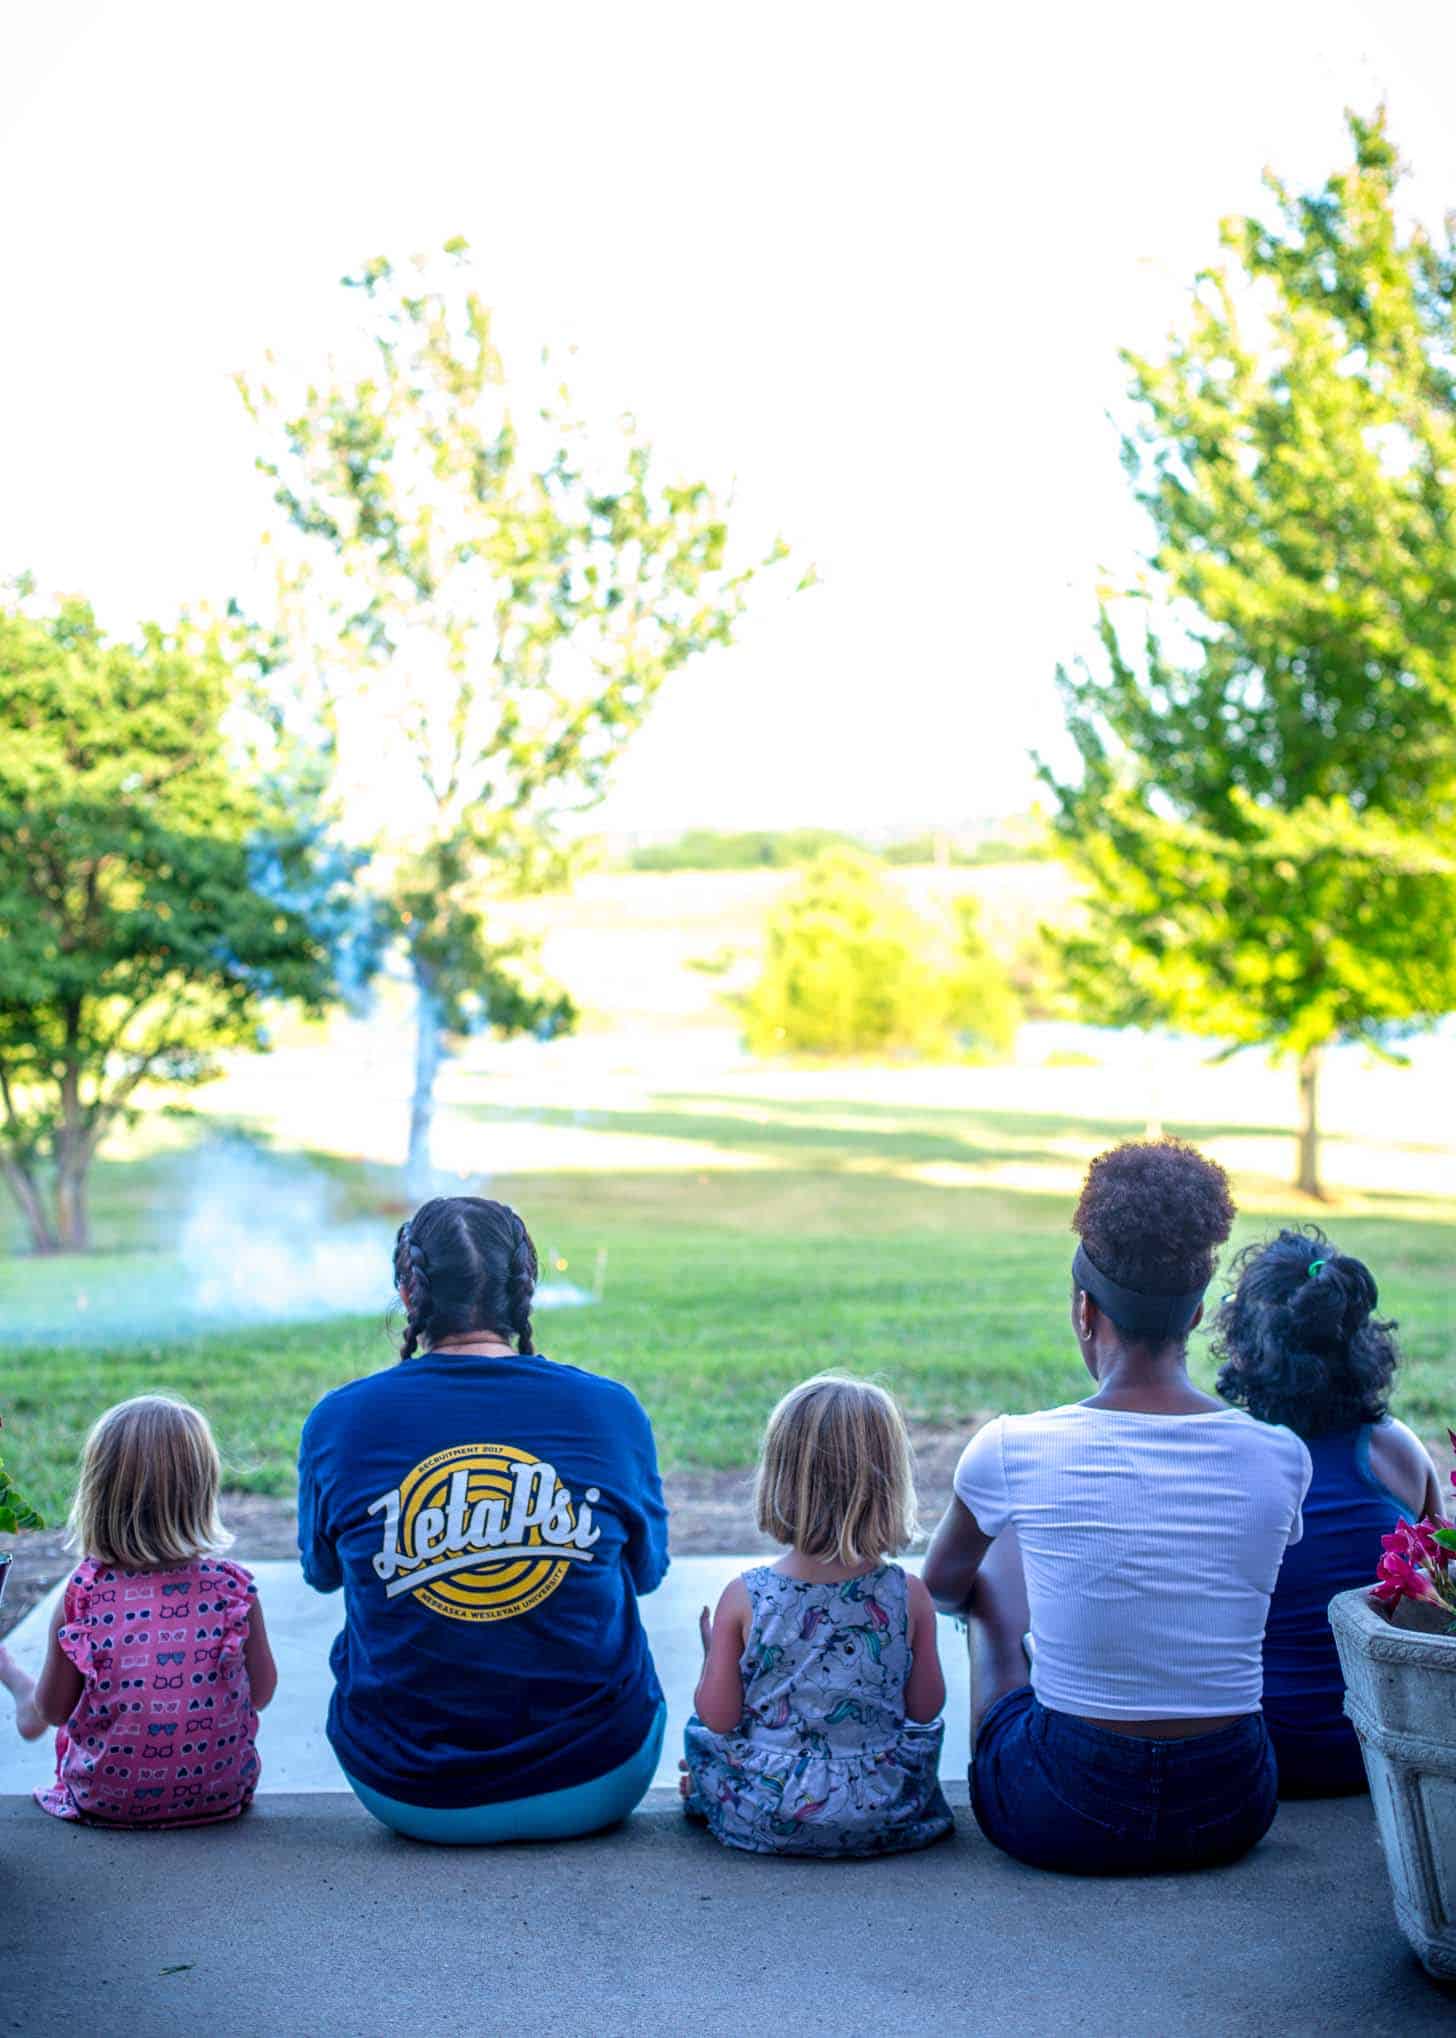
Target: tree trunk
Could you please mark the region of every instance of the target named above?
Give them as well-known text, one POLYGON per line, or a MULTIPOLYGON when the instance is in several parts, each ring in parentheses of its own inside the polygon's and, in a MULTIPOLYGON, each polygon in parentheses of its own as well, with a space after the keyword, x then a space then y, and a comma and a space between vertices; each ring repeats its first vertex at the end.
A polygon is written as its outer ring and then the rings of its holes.
POLYGON ((90 1245, 87 1161, 68 1160, 58 1172, 55 1195, 58 1242, 63 1250, 87 1251, 90 1245))
POLYGON ((54 1201, 57 1239, 62 1250, 85 1250, 89 1244, 87 1179, 94 1148, 82 1100, 81 1067, 76 1045, 80 1032, 80 1009, 75 1006, 66 1015, 67 1055, 60 1079, 60 1123, 55 1136, 54 1155, 55 1177, 54 1201))
POLYGON ((1323 1201, 1324 1193, 1319 1174, 1318 1089, 1322 1052, 1317 1046, 1304 1051, 1298 1066, 1300 1117, 1298 1140, 1298 1162, 1296 1186, 1302 1193, 1323 1201))
MULTIPOLYGON (((88 1177, 96 1143, 82 1103, 80 1061, 69 1059, 63 1071, 60 1086, 61 1122, 56 1134, 54 1153, 55 1177, 54 1201, 57 1237, 62 1250, 85 1251, 89 1246, 88 1177)), ((72 1035, 79 1027, 79 1015, 70 1027, 72 1035)))
POLYGON ((0 1164, 8 1187, 25 1220, 33 1249, 37 1253, 50 1253, 57 1250, 59 1241, 46 1209, 40 1188, 29 1168, 11 1154, 5 1154, 0 1164))
POLYGON ((434 1091, 442 1054, 442 1030, 440 1006, 429 970, 417 963, 414 970, 417 995, 415 1083, 411 1108, 406 1180, 407 1194, 417 1202, 430 1197, 434 1183, 431 1142, 435 1103, 434 1091))

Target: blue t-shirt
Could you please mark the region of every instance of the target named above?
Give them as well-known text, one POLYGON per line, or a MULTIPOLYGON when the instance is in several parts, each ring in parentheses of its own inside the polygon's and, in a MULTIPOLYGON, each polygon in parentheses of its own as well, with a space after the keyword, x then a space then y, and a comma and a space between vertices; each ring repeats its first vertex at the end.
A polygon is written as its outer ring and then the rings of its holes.
POLYGON ((300 1449, 299 1535, 304 1575, 318 1591, 345 1590, 345 1623, 330 1652, 335 1685, 328 1721, 329 1738, 346 1772, 384 1795, 431 1808, 487 1804, 565 1788, 607 1773, 637 1751, 652 1726, 662 1696, 637 1609, 637 1595, 655 1590, 668 1568, 666 1518, 650 1421, 631 1391, 613 1381, 537 1357, 428 1353, 337 1388, 321 1400, 305 1422, 300 1449))

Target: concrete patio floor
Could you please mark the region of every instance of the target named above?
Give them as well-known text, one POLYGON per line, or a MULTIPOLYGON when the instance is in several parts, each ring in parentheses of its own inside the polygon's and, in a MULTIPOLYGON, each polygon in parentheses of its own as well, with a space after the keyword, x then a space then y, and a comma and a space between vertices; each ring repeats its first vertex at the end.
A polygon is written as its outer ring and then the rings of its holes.
POLYGON ((588 2033, 594 2038, 867 2033, 1014 2038, 1076 2032, 1090 2038, 1423 2037, 1456 2028, 1456 1998, 1425 1978, 1396 1931, 1368 1808, 1361 1800, 1291 1806, 1245 1863, 1198 1877, 1088 1882, 1030 1872, 1000 1855, 975 1833, 960 1786, 957 1835, 924 1853, 860 1865, 767 1860, 728 1853, 688 1825, 664 1792, 616 1832, 565 1845, 457 1851, 416 1846, 381 1829, 344 1793, 273 1794, 233 1826, 161 1835, 112 1834, 59 1824, 18 1798, 0 1799, 0 2030, 44 2038, 83 2031, 146 2038, 383 2038, 402 2031, 588 2033))
MULTIPOLYGON (((951 1688, 943 1772, 958 1818, 955 1838, 922 1854, 862 1865, 769 1861, 727 1853, 683 1820, 674 1790, 660 1787, 623 1829, 566 1846, 455 1852, 411 1845, 379 1828, 344 1790, 322 1730, 329 1686, 327 1656, 342 1602, 310 1593, 291 1563, 254 1564, 280 1665, 280 1689, 259 1734, 264 1787, 238 1825, 163 1835, 112 1834, 59 1824, 38 1812, 26 1793, 51 1773, 50 1743, 21 1744, 0 1693, 0 2032, 235 2038, 370 2038, 425 2024, 451 2032, 522 2030, 591 2034, 780 2033, 1089 2034, 1089 2038, 1242 2038, 1242 2034, 1422 2034, 1456 2030, 1456 1996, 1426 1979, 1396 1928, 1368 1804, 1363 1800, 1289 1806, 1248 1861, 1202 1877, 1086 1881, 1027 1872, 984 1842, 965 1807, 967 1671, 961 1634, 945 1623, 940 1645, 951 1688)), ((643 1609, 672 1714, 659 1784, 670 1786, 699 1659, 696 1613, 748 1559, 683 1557, 643 1609)), ((19 1660, 38 1668, 54 1594, 8 1638, 19 1660)))

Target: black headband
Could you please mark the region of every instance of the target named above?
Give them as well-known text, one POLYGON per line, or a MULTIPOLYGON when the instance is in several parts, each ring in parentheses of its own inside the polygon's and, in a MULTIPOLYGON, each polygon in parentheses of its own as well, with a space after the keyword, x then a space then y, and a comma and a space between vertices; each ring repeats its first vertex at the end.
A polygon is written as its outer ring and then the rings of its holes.
POLYGON ((1120 1329, 1130 1334, 1168 1338, 1183 1335, 1191 1326, 1205 1294, 1204 1286, 1185 1294, 1169 1295, 1149 1294, 1123 1287, 1102 1272, 1079 1243, 1073 1264, 1073 1279, 1120 1329))

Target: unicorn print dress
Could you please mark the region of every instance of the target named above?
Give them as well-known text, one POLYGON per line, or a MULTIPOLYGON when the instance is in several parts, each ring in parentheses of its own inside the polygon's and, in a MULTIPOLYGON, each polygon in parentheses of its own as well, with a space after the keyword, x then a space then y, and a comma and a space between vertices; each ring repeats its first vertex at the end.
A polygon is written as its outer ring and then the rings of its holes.
POLYGON ((864 1576, 833 1584, 796 1580, 765 1566, 744 1573, 752 1619, 741 1661, 745 1707, 737 1730, 716 1735, 694 1714, 685 1731, 685 1750, 691 1786, 685 1809, 726 1845, 753 1852, 859 1857, 920 1848, 951 1830, 952 1816, 937 1779, 944 1722, 915 1723, 905 1715, 904 1686, 911 1667, 906 1574, 889 1563, 864 1576))

